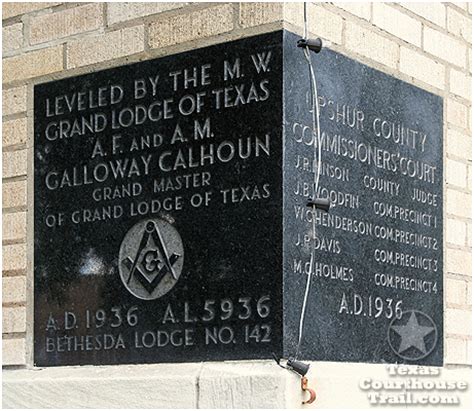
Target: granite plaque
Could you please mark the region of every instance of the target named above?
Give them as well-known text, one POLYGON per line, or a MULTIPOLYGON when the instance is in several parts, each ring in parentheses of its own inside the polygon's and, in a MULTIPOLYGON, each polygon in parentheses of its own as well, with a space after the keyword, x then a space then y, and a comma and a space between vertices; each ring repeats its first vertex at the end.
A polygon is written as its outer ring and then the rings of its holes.
POLYGON ((304 335, 301 344, 301 358, 334 361, 389 363, 409 363, 441 365, 443 360, 443 197, 442 193, 443 171, 443 106, 441 98, 325 48, 320 54, 310 53, 317 78, 321 126, 321 159, 319 197, 331 199, 330 213, 319 211, 314 214, 304 203, 312 195, 315 168, 314 149, 317 139, 312 132, 311 99, 308 66, 301 50, 293 47, 299 37, 286 32, 284 43, 283 81, 284 85, 284 197, 283 259, 284 355, 291 355, 297 345, 301 303, 308 273, 312 274, 312 286, 308 300, 304 335), (313 240, 313 218, 317 238, 313 240), (311 250, 314 254, 314 263, 311 269, 311 250))
POLYGON ((313 154, 308 72, 302 50, 296 48, 296 36, 283 30, 233 42, 35 86, 34 208, 35 230, 35 365, 142 363, 267 358, 294 354, 306 272, 311 272, 312 282, 300 358, 341 361, 442 363, 442 99, 328 50, 313 56, 318 79, 323 137, 320 195, 329 197, 333 205, 328 215, 317 213, 317 241, 311 239, 311 213, 306 204, 312 177, 313 154), (418 347, 405 335, 402 330, 417 328, 427 333, 418 337, 418 347), (316 257, 314 271, 307 271, 312 246, 316 257))

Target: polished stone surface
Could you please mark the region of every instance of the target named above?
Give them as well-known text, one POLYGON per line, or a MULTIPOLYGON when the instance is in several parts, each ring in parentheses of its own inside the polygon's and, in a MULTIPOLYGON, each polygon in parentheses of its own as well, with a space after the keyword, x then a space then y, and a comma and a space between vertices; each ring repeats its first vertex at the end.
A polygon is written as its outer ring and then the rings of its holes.
POLYGON ((298 37, 289 33, 285 36, 284 59, 284 206, 284 353, 289 356, 296 351, 301 307, 308 272, 312 272, 312 283, 307 306, 304 335, 301 344, 301 358, 327 361, 400 362, 441 365, 443 357, 443 204, 442 185, 443 179, 442 102, 441 98, 325 48, 320 54, 310 53, 316 74, 320 108, 322 151, 319 196, 332 200, 329 214, 316 210, 315 226, 317 239, 313 241, 312 211, 305 206, 306 199, 312 196, 314 152, 311 133, 312 125, 309 68, 301 50, 293 47, 298 37), (414 192, 423 193, 422 202, 413 199, 414 192), (311 251, 314 247, 314 267, 311 271, 311 251), (420 178, 411 175, 421 166, 420 178), (415 318, 409 323, 413 309, 415 318))
POLYGON ((281 156, 281 77, 281 34, 258 37, 36 86, 35 91, 35 363, 39 365, 168 362, 270 357, 272 351, 281 351, 281 156), (83 130, 82 119, 98 114, 97 131, 83 130))
POLYGON ((216 46, 35 86, 35 365, 140 363, 269 358, 273 352, 282 357, 295 354, 300 311, 306 282, 305 268, 313 276, 299 358, 338 361, 442 363, 442 99, 328 50, 313 56, 320 95, 323 163, 320 194, 335 201, 328 215, 318 214, 315 270, 309 271, 312 224, 305 205, 313 180, 308 68, 301 49, 295 47, 297 36, 280 31, 216 46), (426 164, 423 179, 435 177, 432 183, 387 170, 402 158, 426 164), (392 123, 409 127, 407 144, 400 144, 390 135, 392 123), (436 196, 436 206, 410 200, 414 187, 436 196), (400 289, 401 277, 405 285, 414 279, 431 283, 431 292, 400 289), (411 210, 429 214, 430 226, 405 221, 411 210), (388 281, 398 275, 398 289, 376 285, 376 280, 388 281), (409 264, 425 264, 421 269, 399 266, 401 259, 409 264), (398 253, 395 265, 388 262, 388 253, 398 253), (369 188, 381 180, 384 192, 369 188), (420 245, 411 246, 414 232, 420 245))

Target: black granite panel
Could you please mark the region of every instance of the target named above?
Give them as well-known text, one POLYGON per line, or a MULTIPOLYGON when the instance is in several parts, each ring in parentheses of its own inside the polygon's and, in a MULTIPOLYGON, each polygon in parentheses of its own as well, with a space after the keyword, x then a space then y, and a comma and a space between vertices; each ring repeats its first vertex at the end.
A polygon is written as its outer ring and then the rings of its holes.
POLYGON ((169 362, 271 357, 271 351, 281 352, 281 246, 282 196, 281 169, 282 147, 281 133, 282 33, 278 32, 36 86, 35 95, 35 365, 95 364, 169 362))
POLYGON ((312 277, 300 357, 305 359, 360 362, 402 362, 441 365, 443 357, 443 204, 442 185, 443 179, 442 98, 327 49, 318 54, 310 53, 316 74, 321 124, 321 164, 319 196, 330 199, 332 206, 328 214, 318 210, 315 215, 316 240, 313 240, 313 213, 305 204, 313 192, 315 161, 312 128, 310 78, 308 66, 302 50, 295 47, 298 36, 286 32, 284 50, 284 203, 284 353, 289 356, 296 351, 300 313, 308 272, 312 277), (315 263, 311 269, 311 251, 315 263))

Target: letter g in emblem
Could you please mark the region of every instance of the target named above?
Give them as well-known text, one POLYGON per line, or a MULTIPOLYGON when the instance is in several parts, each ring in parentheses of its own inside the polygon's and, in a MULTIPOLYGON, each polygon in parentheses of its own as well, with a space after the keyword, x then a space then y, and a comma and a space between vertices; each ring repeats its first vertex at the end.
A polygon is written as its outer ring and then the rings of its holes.
POLYGON ((127 233, 122 241, 119 254, 119 273, 123 283, 130 293, 140 299, 147 300, 154 300, 164 295, 172 289, 177 282, 183 268, 184 252, 181 237, 175 228, 169 223, 160 219, 145 219, 134 225, 127 233))

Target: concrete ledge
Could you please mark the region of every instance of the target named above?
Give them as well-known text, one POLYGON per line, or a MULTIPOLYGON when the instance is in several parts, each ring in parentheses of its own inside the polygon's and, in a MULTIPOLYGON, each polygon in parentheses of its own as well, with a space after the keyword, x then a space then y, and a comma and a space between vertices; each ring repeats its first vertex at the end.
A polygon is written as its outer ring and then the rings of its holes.
POLYGON ((197 400, 197 380, 201 368, 201 364, 161 364, 159 365, 107 366, 61 367, 38 369, 3 371, 3 395, 2 404, 4 408, 195 408, 197 400))
MULTIPOLYGON (((366 364, 322 362, 312 363, 308 376, 311 388, 315 389, 317 396, 316 402, 310 406, 300 404, 306 396, 300 389, 300 380, 298 376, 276 366, 273 361, 232 361, 201 363, 105 366, 62 367, 3 371, 3 408, 245 408, 249 409, 262 408, 367 408, 371 406, 389 406, 385 404, 370 404, 369 394, 405 395, 407 390, 367 388, 370 383, 391 383, 410 380, 429 381, 436 384, 446 380, 452 383, 464 382, 468 384, 467 389, 453 391, 438 389, 412 391, 413 395, 424 394, 439 396, 457 396, 459 403, 456 408, 471 408, 471 367, 438 368, 434 367, 424 368, 426 374, 419 374, 420 367, 403 367, 405 374, 393 374, 393 366, 366 364)), ((422 405, 423 409, 434 409, 448 405, 422 405)), ((408 408, 404 403, 394 408, 408 408)))
POLYGON ((248 362, 208 363, 204 365, 199 380, 199 408, 239 408, 251 409, 268 408, 296 408, 301 403, 299 386, 300 382, 298 376, 280 368, 272 360, 263 362, 248 362))
POLYGON ((289 406, 285 393, 288 380, 298 389, 299 381, 297 377, 277 367, 274 362, 266 361, 244 362, 135 365, 104 366, 60 367, 37 369, 11 370, 3 370, 3 408, 279 408, 289 406))

